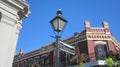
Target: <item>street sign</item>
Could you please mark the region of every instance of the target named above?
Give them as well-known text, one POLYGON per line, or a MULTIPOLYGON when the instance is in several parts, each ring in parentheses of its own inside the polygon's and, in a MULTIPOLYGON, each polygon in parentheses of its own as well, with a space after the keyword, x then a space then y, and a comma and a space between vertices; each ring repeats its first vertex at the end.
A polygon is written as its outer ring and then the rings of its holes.
POLYGON ((71 54, 74 55, 75 55, 75 47, 72 46, 65 43, 61 41, 60 42, 60 50, 71 54))

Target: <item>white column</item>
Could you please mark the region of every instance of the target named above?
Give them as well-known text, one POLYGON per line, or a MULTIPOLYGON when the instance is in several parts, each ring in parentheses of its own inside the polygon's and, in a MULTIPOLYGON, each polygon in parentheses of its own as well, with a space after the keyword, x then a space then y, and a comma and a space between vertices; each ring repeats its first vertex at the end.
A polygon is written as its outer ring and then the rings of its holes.
POLYGON ((28 11, 29 7, 24 1, 20 0, 0 0, 0 67, 12 67, 13 59, 14 59, 14 55, 15 51, 18 38, 21 27, 22 28, 21 24, 23 23, 21 22, 22 20, 23 19, 28 15, 30 11, 29 10, 28 11))

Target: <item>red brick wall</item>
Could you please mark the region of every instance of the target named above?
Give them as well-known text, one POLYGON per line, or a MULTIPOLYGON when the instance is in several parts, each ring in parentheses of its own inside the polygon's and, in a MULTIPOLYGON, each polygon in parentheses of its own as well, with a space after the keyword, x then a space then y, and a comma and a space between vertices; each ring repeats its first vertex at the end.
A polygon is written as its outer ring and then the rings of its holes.
POLYGON ((108 40, 107 43, 109 52, 110 51, 111 51, 115 52, 116 50, 115 46, 112 42, 108 40))
POLYGON ((95 51, 95 45, 93 41, 89 40, 87 40, 88 49, 88 53, 89 55, 90 61, 95 61, 96 60, 95 51))
POLYGON ((80 48, 78 44, 75 44, 75 54, 78 55, 79 55, 80 51, 80 48))
POLYGON ((83 41, 83 42, 78 43, 79 49, 79 54, 84 53, 88 54, 88 50, 87 41, 83 41))
POLYGON ((86 32, 91 32, 91 30, 88 26, 86 29, 86 32))

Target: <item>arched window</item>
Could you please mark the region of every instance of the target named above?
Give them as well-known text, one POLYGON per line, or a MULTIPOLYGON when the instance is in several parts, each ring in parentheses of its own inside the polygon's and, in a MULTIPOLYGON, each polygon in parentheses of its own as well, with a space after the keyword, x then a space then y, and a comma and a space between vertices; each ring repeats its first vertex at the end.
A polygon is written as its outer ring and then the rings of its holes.
POLYGON ((34 67, 39 67, 36 65, 34 65, 34 67))
POLYGON ((32 67, 42 67, 38 64, 33 64, 32 67))
POLYGON ((95 48, 97 59, 100 60, 104 60, 106 57, 106 46, 104 45, 100 45, 96 46, 96 50, 95 48))

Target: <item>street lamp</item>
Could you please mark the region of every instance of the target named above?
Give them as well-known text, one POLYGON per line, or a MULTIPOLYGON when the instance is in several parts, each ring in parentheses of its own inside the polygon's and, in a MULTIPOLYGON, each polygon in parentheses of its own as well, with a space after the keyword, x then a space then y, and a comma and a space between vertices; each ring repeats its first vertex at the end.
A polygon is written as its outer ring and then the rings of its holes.
POLYGON ((55 37, 56 39, 56 67, 59 67, 59 61, 60 63, 59 59, 60 57, 59 52, 60 48, 59 50, 60 38, 60 34, 59 34, 64 28, 66 26, 67 20, 65 20, 62 16, 62 12, 60 8, 57 12, 57 16, 53 18, 50 22, 51 25, 55 33, 56 32, 57 33, 55 37))

